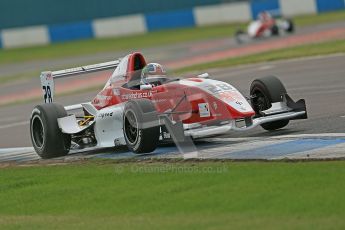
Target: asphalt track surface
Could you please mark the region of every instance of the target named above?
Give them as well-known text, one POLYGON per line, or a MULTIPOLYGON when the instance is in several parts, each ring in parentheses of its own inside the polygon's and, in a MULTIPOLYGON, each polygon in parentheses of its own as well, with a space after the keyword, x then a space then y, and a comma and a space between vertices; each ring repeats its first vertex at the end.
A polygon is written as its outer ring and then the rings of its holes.
MULTIPOLYGON (((316 57, 249 65, 235 68, 217 69, 208 71, 214 78, 228 82, 238 88, 244 95, 248 94, 250 84, 253 79, 268 75, 276 75, 283 81, 289 93, 293 99, 306 98, 309 119, 305 120, 293 121, 285 128, 274 132, 267 132, 259 127, 247 132, 234 132, 215 138, 198 141, 196 145, 199 149, 197 154, 188 155, 181 155, 173 145, 160 147, 153 155, 137 156, 123 149, 107 149, 102 151, 81 153, 71 155, 68 159, 95 157, 101 158, 156 157, 191 157, 214 158, 257 159, 277 159, 289 157, 298 158, 306 158, 345 157, 345 82, 344 78, 345 74, 345 55, 329 55, 331 56, 316 57)), ((6 107, 0 108, 0 147, 0 161, 21 161, 39 159, 33 152, 31 148, 4 149, 12 147, 25 147, 30 146, 28 119, 32 109, 37 102, 32 102, 20 106, 6 107)), ((90 100, 94 95, 93 91, 77 95, 65 96, 56 100, 66 105, 90 100)))

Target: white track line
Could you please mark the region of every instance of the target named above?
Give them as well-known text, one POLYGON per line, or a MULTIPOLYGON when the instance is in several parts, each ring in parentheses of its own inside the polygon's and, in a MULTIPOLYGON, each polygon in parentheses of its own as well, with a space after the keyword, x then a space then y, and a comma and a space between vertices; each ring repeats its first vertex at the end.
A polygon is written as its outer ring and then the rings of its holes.
POLYGON ((29 121, 20 121, 22 122, 18 122, 5 125, 0 126, 0 129, 5 129, 15 127, 29 124, 29 121))
POLYGON ((0 159, 6 157, 15 155, 28 154, 36 154, 34 150, 35 149, 27 148, 29 149, 25 149, 21 151, 10 151, 6 152, 2 151, 0 153, 0 159))
POLYGON ((1 157, 0 156, 0 161, 4 162, 15 161, 32 160, 37 160, 41 158, 35 153, 24 153, 22 154, 15 154, 7 156, 1 157))
POLYGON ((14 121, 18 119, 18 117, 4 117, 6 118, 2 118, 1 117, 0 122, 9 122, 14 121))
POLYGON ((35 150, 34 149, 33 147, 20 147, 16 148, 15 147, 11 148, 0 148, 0 154, 6 152, 10 151, 15 152, 31 151, 35 150))

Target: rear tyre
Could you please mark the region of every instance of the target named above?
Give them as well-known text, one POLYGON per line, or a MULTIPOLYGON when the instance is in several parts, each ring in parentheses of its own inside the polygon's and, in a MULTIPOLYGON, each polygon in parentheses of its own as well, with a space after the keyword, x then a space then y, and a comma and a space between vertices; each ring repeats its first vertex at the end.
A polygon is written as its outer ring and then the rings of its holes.
POLYGON ((153 104, 150 100, 144 99, 137 99, 139 100, 128 101, 125 106, 124 110, 123 121, 123 127, 124 137, 128 148, 133 152, 138 154, 145 153, 149 153, 154 151, 158 145, 160 133, 160 128, 158 122, 158 116, 155 108, 153 104))
POLYGON ((30 121, 30 131, 32 144, 37 154, 42 158, 46 159, 63 156, 67 155, 70 149, 71 143, 71 136, 67 134, 62 133, 58 126, 57 119, 67 116, 67 113, 63 106, 53 103, 49 103, 36 106, 33 111, 30 121))
MULTIPOLYGON (((268 76, 266 77, 260 78, 253 81, 250 88, 251 102, 252 106, 256 113, 257 118, 261 116, 260 112, 269 109, 272 105, 272 103, 279 102, 282 100, 282 95, 285 95, 287 92, 284 86, 280 80, 276 77, 272 76, 268 76)), ((267 123, 261 125, 264 129, 269 131, 279 129, 285 127, 289 122, 289 120, 280 120, 276 121, 267 123)))
POLYGON ((245 34, 243 30, 237 30, 235 34, 235 36, 236 42, 240 44, 244 42, 242 38, 245 34))

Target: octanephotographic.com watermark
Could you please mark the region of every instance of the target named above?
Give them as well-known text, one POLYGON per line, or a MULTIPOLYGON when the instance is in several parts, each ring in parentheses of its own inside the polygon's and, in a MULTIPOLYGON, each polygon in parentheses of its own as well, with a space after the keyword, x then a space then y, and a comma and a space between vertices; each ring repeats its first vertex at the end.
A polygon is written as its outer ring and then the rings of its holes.
POLYGON ((169 165, 128 165, 130 166, 117 165, 113 168, 116 174, 120 174, 126 172, 142 174, 147 174, 156 173, 160 174, 169 173, 194 174, 219 174, 228 172, 228 167, 220 165, 221 166, 207 166, 199 164, 189 165, 176 165, 173 164, 169 165))

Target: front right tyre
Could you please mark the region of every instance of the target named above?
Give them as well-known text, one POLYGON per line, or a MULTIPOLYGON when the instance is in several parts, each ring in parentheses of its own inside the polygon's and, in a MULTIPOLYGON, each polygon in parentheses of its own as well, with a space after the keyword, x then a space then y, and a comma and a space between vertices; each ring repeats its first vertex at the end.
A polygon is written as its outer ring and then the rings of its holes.
POLYGON ((67 134, 62 133, 58 125, 57 119, 67 116, 67 113, 63 106, 53 103, 37 105, 32 112, 30 123, 30 131, 31 141, 34 148, 36 152, 41 158, 46 159, 63 156, 67 155, 70 149, 71 143, 71 136, 67 134))
POLYGON ((159 140, 160 132, 160 128, 158 120, 158 116, 155 108, 153 104, 150 100, 146 99, 138 99, 136 100, 132 100, 127 102, 124 109, 123 118, 123 131, 125 140, 128 148, 133 152, 138 154, 147 153, 153 152, 156 148, 158 144, 159 140))
POLYGON ((278 36, 280 34, 279 27, 277 25, 273 25, 271 28, 271 34, 274 36, 278 36))

